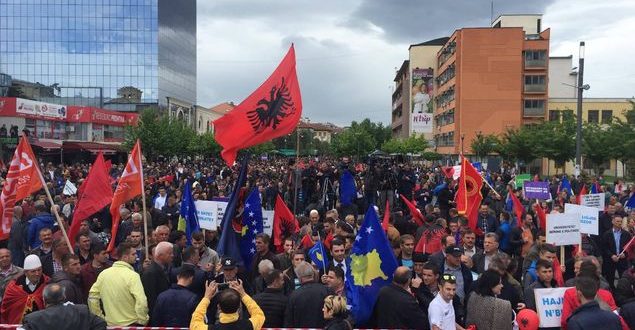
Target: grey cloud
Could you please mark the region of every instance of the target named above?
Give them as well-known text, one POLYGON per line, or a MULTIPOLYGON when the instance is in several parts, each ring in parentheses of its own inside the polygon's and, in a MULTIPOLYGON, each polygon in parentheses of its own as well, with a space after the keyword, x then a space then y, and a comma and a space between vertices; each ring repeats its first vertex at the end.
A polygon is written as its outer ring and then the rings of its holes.
MULTIPOLYGON (((372 24, 384 30, 386 40, 390 42, 405 42, 414 43, 443 36, 449 36, 455 29, 470 26, 489 26, 491 11, 491 2, 486 0, 421 1, 417 0, 386 1, 380 0, 364 0, 350 18, 343 23, 350 28, 363 28, 368 29, 372 24)), ((494 19, 500 14, 538 14, 543 13, 545 8, 555 0, 543 0, 527 1, 509 0, 509 1, 494 1, 494 19)))

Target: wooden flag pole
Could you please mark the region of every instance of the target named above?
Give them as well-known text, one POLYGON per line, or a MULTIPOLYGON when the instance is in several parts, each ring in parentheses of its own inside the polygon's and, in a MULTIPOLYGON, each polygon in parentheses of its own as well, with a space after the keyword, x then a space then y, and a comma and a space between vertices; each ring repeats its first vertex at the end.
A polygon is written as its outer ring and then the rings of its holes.
POLYGON ((494 192, 497 197, 502 198, 502 197, 489 183, 481 174, 481 177, 484 183, 494 192))
POLYGON ((144 182, 143 166, 142 159, 142 154, 140 146, 140 141, 136 141, 139 143, 139 159, 141 179, 140 182, 141 186, 142 204, 143 212, 142 216, 144 229, 145 245, 145 254, 146 260, 150 260, 149 256, 148 237, 147 221, 146 200, 144 182))
POLYGON ((57 222, 63 234, 63 236, 68 246, 70 254, 75 254, 71 244, 65 228, 62 223, 61 218, 57 210, 56 204, 55 204, 48 188, 45 181, 42 173, 39 167, 37 160, 34 160, 34 165, 38 173, 40 179, 44 188, 48 199, 51 204, 51 209, 55 216, 57 222))
POLYGON ((565 268, 563 271, 563 274, 565 270, 566 271, 566 267, 565 262, 565 248, 564 246, 560 246, 560 266, 565 268))

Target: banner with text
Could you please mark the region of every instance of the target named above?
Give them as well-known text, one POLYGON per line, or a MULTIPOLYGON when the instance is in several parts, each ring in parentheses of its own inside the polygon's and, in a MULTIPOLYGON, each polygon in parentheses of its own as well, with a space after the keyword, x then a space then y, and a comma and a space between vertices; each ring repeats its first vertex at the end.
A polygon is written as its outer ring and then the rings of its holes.
MULTIPOLYGON (((199 221, 199 225, 201 229, 212 230, 217 230, 222 221, 224 213, 228 203, 223 201, 196 201, 195 204, 199 221)), ((262 209, 263 219, 263 226, 264 232, 270 236, 272 235, 274 210, 266 210, 262 209)))
POLYGON ((580 221, 580 232, 586 234, 594 235, 598 235, 599 229, 599 213, 597 209, 593 207, 584 206, 575 204, 565 203, 565 214, 579 214, 580 216, 579 223, 580 221))
POLYGON ((581 202, 580 200, 581 205, 587 206, 589 207, 593 207, 599 210, 600 211, 604 211, 605 207, 605 194, 603 193, 598 193, 596 194, 586 194, 581 196, 581 202))
POLYGON ((525 181, 523 183, 523 190, 525 198, 530 199, 536 199, 547 200, 552 199, 549 190, 549 183, 540 181, 539 182, 525 181))
POLYGON ((578 213, 567 213, 563 214, 547 214, 546 233, 546 242, 558 246, 573 245, 580 244, 581 240, 580 231, 580 220, 581 215, 578 213))
POLYGON ((541 328, 559 328, 561 325, 561 320, 564 298, 564 294, 568 287, 563 287, 561 288, 550 288, 534 289, 536 309, 540 321, 539 326, 541 328))

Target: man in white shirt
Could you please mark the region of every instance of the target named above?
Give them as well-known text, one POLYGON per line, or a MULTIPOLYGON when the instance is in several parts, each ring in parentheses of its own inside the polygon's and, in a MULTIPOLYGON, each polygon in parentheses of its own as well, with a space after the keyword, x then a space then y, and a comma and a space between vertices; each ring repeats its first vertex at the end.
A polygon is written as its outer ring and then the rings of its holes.
POLYGON ((463 330, 465 329, 455 322, 455 314, 452 301, 456 292, 456 279, 454 275, 448 274, 443 274, 439 280, 439 292, 429 305, 428 310, 428 316, 431 330, 463 330))
POLYGON ((161 187, 160 189, 159 187, 159 194, 156 198, 154 204, 154 208, 159 209, 157 210, 162 210, 162 209, 166 202, 167 198, 167 196, 165 188, 161 187))

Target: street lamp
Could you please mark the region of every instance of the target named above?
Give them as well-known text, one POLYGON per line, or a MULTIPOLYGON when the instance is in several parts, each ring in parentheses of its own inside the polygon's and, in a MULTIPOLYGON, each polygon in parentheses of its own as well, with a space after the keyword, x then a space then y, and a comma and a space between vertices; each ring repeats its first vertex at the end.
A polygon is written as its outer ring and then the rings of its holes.
POLYGON ((585 42, 581 40, 579 47, 579 62, 578 71, 577 96, 577 116, 576 139, 576 156, 575 175, 576 177, 580 175, 582 167, 581 158, 582 130, 582 109, 583 91, 588 89, 591 87, 588 85, 584 85, 583 75, 584 73, 584 64, 585 46, 585 42))
POLYGON ((464 142, 465 134, 461 134, 461 154, 465 153, 464 152, 464 142))

